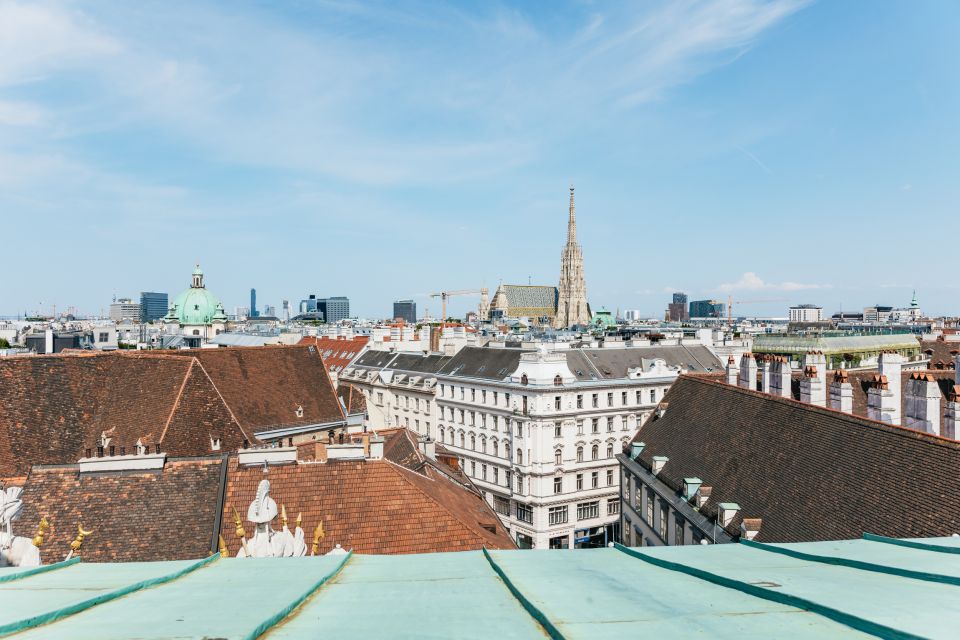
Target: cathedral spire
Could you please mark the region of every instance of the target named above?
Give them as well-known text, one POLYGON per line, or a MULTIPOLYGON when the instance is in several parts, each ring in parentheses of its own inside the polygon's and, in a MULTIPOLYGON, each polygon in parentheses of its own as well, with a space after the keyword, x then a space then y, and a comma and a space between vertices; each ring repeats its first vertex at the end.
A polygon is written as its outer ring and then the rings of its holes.
POLYGON ((576 219, 575 210, 574 191, 574 187, 571 183, 570 190, 569 215, 568 224, 568 243, 576 242, 576 219))

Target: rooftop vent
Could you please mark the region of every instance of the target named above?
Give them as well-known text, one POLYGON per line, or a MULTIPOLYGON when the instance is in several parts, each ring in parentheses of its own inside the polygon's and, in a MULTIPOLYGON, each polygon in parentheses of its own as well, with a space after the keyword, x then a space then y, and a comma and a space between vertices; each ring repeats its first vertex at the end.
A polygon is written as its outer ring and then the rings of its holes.
POLYGON ((653 456, 652 461, 652 472, 654 475, 658 474, 665 466, 669 459, 667 456, 653 456))
POLYGON ((645 447, 645 442, 631 442, 631 459, 637 460, 643 451, 645 447))
POLYGON ((758 534, 760 530, 762 522, 762 518, 744 518, 741 524, 740 531, 741 529, 741 537, 747 540, 753 540, 758 534))
POLYGON ((707 503, 712 493, 712 486, 701 486, 696 493, 696 507, 701 508, 707 503))
POLYGON ((720 503, 718 506, 718 518, 721 526, 725 528, 730 525, 740 508, 740 506, 736 503, 720 503))
POLYGON ((702 484, 702 480, 697 477, 691 477, 683 479, 683 494, 685 499, 689 500, 695 496, 702 484))
POLYGON ((297 451, 296 447, 290 447, 268 446, 269 447, 251 448, 242 449, 238 451, 238 462, 240 466, 251 466, 278 465, 295 463, 297 459, 297 451))

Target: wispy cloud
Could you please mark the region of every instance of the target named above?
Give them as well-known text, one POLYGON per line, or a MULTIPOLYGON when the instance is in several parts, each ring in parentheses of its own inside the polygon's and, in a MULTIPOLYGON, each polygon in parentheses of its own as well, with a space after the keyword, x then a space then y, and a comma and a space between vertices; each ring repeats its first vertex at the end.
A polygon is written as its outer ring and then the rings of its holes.
POLYGON ((819 289, 829 289, 832 285, 822 284, 800 283, 788 281, 778 283, 766 282, 754 272, 745 272, 737 281, 718 285, 716 289, 722 292, 753 291, 781 291, 786 292, 819 289))

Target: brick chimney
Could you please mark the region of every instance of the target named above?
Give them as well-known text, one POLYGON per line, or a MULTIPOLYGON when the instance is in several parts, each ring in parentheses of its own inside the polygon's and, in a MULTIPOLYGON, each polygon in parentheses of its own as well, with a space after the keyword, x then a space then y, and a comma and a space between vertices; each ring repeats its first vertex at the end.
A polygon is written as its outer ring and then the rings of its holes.
POLYGON ((765 354, 760 357, 759 367, 760 377, 760 390, 764 393, 770 393, 771 389, 771 362, 772 356, 765 354))
POLYGON ((785 357, 781 356, 774 356, 772 359, 770 377, 771 375, 770 393, 777 396, 788 398, 792 396, 791 382, 792 372, 789 360, 785 357))
POLYGON ((830 386, 830 408, 850 414, 853 414, 853 387, 849 380, 849 376, 846 370, 840 369, 834 373, 833 381, 830 386))
POLYGON ((904 393, 905 405, 904 409, 905 427, 933 434, 940 435, 941 411, 940 406, 942 395, 936 379, 930 373, 914 372, 907 381, 904 393))
POLYGON ((728 358, 726 368, 726 379, 728 384, 736 386, 738 383, 739 371, 734 358, 731 354, 728 358))
POLYGON ((904 358, 900 354, 893 352, 885 352, 880 354, 879 361, 879 373, 874 376, 871 387, 868 391, 868 418, 887 423, 897 425, 901 425, 901 371, 904 358))
POLYGON ((738 385, 743 388, 752 390, 756 390, 757 380, 757 364, 752 353, 747 352, 741 356, 738 385))
POLYGON ((826 359, 822 352, 816 351, 811 351, 806 353, 803 359, 803 376, 800 382, 800 393, 801 401, 821 407, 826 407, 827 394, 826 383, 826 359))

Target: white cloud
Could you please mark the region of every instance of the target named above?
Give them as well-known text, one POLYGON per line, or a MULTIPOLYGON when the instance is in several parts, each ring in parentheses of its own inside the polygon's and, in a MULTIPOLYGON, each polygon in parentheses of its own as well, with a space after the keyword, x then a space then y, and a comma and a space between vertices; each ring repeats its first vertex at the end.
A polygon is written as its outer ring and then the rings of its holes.
POLYGON ((0 100, 0 126, 28 126, 40 124, 45 118, 45 110, 37 105, 26 102, 10 101, 0 100))
POLYGON ((720 284, 716 289, 723 292, 748 291, 796 291, 816 289, 824 289, 831 288, 831 285, 823 284, 809 284, 787 281, 779 283, 766 282, 754 272, 745 272, 736 282, 720 284))
POLYGON ((117 53, 120 48, 116 41, 98 32, 81 14, 69 11, 59 6, 35 2, 21 2, 9 0, 0 0, 0 86, 36 81, 52 71, 81 66, 92 58, 117 53))

